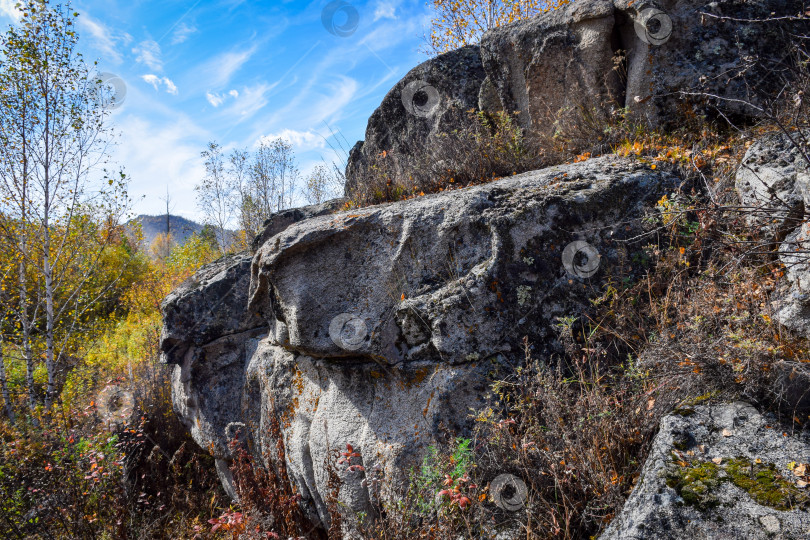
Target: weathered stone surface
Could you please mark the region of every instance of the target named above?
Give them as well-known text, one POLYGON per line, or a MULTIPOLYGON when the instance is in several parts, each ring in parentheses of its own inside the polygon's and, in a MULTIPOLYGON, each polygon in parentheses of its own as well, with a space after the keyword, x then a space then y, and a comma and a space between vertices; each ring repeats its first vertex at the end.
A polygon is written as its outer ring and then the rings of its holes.
POLYGON ((563 117, 576 115, 581 107, 590 110, 620 105, 623 98, 623 89, 613 59, 618 48, 614 34, 616 19, 612 2, 608 0, 586 0, 573 3, 531 19, 492 30, 485 35, 481 43, 481 53, 488 80, 496 90, 500 103, 500 108, 510 113, 518 112, 518 119, 523 126, 550 136, 558 127, 555 123, 561 111, 563 117))
POLYGON ((230 458, 227 443, 235 423, 244 424, 252 450, 271 461, 276 458, 276 435, 281 436, 289 472, 315 522, 328 523, 326 460, 329 453, 351 443, 360 454, 366 471, 342 472, 346 484, 340 495, 343 508, 368 512, 376 499, 390 497, 380 486, 400 486, 408 465, 416 462, 426 446, 441 439, 445 432, 458 436, 469 428, 469 409, 481 405, 492 370, 522 361, 522 336, 528 336, 538 359, 561 351, 555 328, 559 317, 576 317, 585 311, 606 275, 630 260, 643 244, 641 214, 679 181, 663 167, 653 170, 643 163, 611 156, 524 174, 485 185, 402 202, 304 219, 267 239, 254 256, 249 274, 244 259, 203 269, 199 276, 231 276, 240 288, 221 308, 235 320, 223 325, 222 337, 171 326, 188 320, 184 313, 200 313, 201 298, 221 290, 216 280, 196 278, 201 288, 186 287, 166 301, 165 360, 174 364, 173 391, 175 405, 197 441, 222 461, 230 458), (564 248, 576 241, 591 243, 590 257, 583 261, 564 248))
MULTIPOLYGON (((810 287, 810 259, 808 251, 810 247, 810 225, 804 223, 789 233, 779 247, 779 259, 785 266, 785 276, 773 298, 776 319, 785 326, 806 336, 810 336, 810 287)), ((799 218, 805 220, 804 212, 799 218)))
POLYGON ((203 268, 167 296, 162 303, 164 325, 161 340, 164 353, 173 358, 179 358, 184 355, 189 345, 201 346, 227 335, 238 334, 263 325, 263 321, 242 307, 247 305, 247 290, 251 257, 244 253, 223 258, 203 268))
POLYGON ((806 206, 810 203, 808 189, 810 182, 810 164, 805 157, 810 149, 805 142, 805 136, 798 133, 787 134, 779 132, 762 137, 752 144, 746 153, 736 173, 736 188, 743 206, 747 207, 745 215, 748 223, 762 232, 765 240, 781 242, 788 233, 798 228, 803 218, 806 206))
POLYGON ((708 3, 695 0, 657 3, 622 0, 578 0, 559 9, 485 33, 479 47, 471 46, 442 55, 417 66, 389 92, 369 120, 364 142, 358 143, 351 152, 346 173, 346 194, 353 195, 376 174, 377 157, 385 151, 388 177, 404 185, 426 165, 418 157, 430 154, 443 155, 444 135, 469 124, 468 108, 515 113, 528 134, 550 135, 584 111, 599 119, 624 106, 635 120, 660 128, 689 114, 723 114, 738 121, 759 117, 760 112, 744 103, 762 104, 762 96, 771 96, 781 88, 791 61, 790 34, 810 34, 810 20, 789 20, 781 16, 799 14, 804 9, 801 0, 730 0, 708 3), (429 114, 413 114, 403 102, 403 92, 416 79, 433 86, 438 104, 429 114))
POLYGON ((414 68, 387 93, 382 103, 369 118, 364 142, 359 142, 351 149, 346 172, 346 194, 352 194, 374 173, 373 169, 379 162, 379 156, 386 151, 385 163, 388 172, 397 178, 404 178, 413 172, 413 158, 425 154, 430 148, 443 144, 440 136, 468 123, 468 110, 477 109, 480 89, 485 76, 478 47, 469 46, 441 55, 414 68))
MULTIPOLYGON (((752 144, 746 153, 736 173, 736 187, 747 223, 762 233, 761 245, 751 249, 759 251, 775 249, 775 255, 784 266, 785 276, 772 297, 773 314, 778 322, 804 336, 810 336, 810 258, 807 251, 810 246, 810 230, 805 222, 809 200, 810 166, 806 134, 796 132, 786 133, 779 132, 763 136, 752 144)), ((810 371, 805 364, 784 360, 773 366, 777 379, 777 396, 787 408, 802 414, 810 412, 810 371)))
POLYGON ((742 122, 759 117, 759 112, 743 102, 762 105, 763 98, 775 96, 782 88, 783 81, 791 78, 787 70, 792 61, 794 34, 805 34, 810 28, 810 20, 796 20, 795 16, 803 12, 804 4, 797 0, 752 0, 636 2, 632 0, 614 0, 616 12, 616 33, 621 48, 626 51, 626 80, 624 105, 630 109, 636 119, 645 119, 652 125, 668 126, 673 119, 681 123, 684 114, 690 111, 716 118, 718 110, 726 116, 742 122), (662 12, 660 16, 649 20, 650 9, 662 12), (708 99, 690 94, 696 92, 716 97, 708 99), (786 20, 784 16, 794 16, 793 20, 786 20))
POLYGON ((808 478, 795 475, 789 464, 810 463, 810 446, 807 441, 783 433, 779 426, 746 403, 733 403, 684 409, 664 418, 640 478, 621 512, 601 536, 599 540, 637 540, 766 539, 802 539, 810 537, 810 516, 806 489, 797 487, 797 481, 808 478))
MULTIPOLYGON (((810 246, 810 227, 806 222, 807 209, 810 205, 810 151, 805 134, 794 132, 787 134, 779 132, 767 135, 754 142, 748 150, 736 174, 736 188, 745 211, 744 215, 748 223, 762 232, 763 244, 760 249, 769 249, 776 243, 776 255, 785 268, 785 276, 773 297, 775 319, 785 326, 806 336, 810 336, 810 258, 807 253, 810 246)), ((798 404, 802 410, 808 408, 808 398, 795 382, 797 378, 802 381, 810 380, 810 373, 802 366, 787 366, 784 371, 790 378, 785 380, 792 406, 798 404)))
POLYGON ((266 240, 285 229, 294 223, 312 217, 333 213, 341 209, 346 202, 346 199, 338 198, 319 204, 284 210, 274 214, 264 222, 262 232, 256 236, 251 245, 251 248, 254 253, 266 240))
POLYGON ((581 307, 580 287, 571 288, 561 259, 564 246, 581 238, 593 244, 606 261, 619 259, 619 239, 632 236, 622 219, 640 212, 640 206, 675 180, 642 164, 606 157, 592 161, 528 173, 478 187, 423 197, 417 200, 315 218, 298 223, 266 242, 255 255, 251 280, 251 309, 264 314, 279 344, 304 355, 333 358, 362 358, 391 365, 420 360, 456 364, 465 362, 471 353, 486 358, 499 353, 518 351, 522 337, 527 334, 533 343, 549 343, 551 324, 581 307), (330 335, 331 322, 344 312, 358 319, 363 334, 355 347, 340 346, 330 335))

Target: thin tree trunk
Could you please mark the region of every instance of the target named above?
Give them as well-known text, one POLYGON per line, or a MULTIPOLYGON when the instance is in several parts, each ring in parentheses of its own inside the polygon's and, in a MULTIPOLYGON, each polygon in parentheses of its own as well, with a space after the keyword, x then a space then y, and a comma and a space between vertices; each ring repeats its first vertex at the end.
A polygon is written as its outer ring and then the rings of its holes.
MULTIPOLYGON (((29 256, 28 249, 28 231, 30 224, 27 210, 29 178, 28 159, 28 133, 25 122, 22 127, 22 140, 23 150, 22 155, 21 213, 20 250, 21 258, 19 268, 20 308, 22 334, 22 344, 23 354, 26 365, 26 382, 28 397, 29 409, 33 413, 36 407, 36 399, 34 381, 34 372, 35 368, 31 340, 31 321, 29 317, 28 294, 28 280, 26 274, 26 262, 29 256)), ((26 119, 27 111, 24 107, 23 113, 26 119)))
POLYGON ((50 212, 52 203, 51 196, 51 189, 58 186, 58 179, 55 179, 55 186, 50 185, 52 181, 50 167, 52 158, 51 153, 50 138, 52 134, 50 125, 52 112, 47 98, 46 99, 44 137, 43 181, 43 193, 44 197, 43 212, 43 274, 45 282, 46 322, 46 355, 47 387, 44 406, 45 411, 49 411, 53 403, 55 391, 55 364, 54 341, 54 291, 50 252, 51 248, 50 212))
POLYGON ((52 405, 55 393, 55 362, 54 339, 54 301, 53 274, 50 262, 49 252, 50 246, 50 238, 46 216, 45 236, 44 247, 45 253, 43 263, 45 282, 46 310, 46 366, 48 379, 45 400, 45 411, 50 410, 52 405))
POLYGON ((13 424, 15 421, 15 417, 8 387, 3 350, 3 342, 0 340, 0 393, 2 393, 5 414, 13 424))
MULTIPOLYGON (((23 355, 26 366, 26 384, 28 396, 29 409, 33 412, 36 406, 36 398, 34 384, 34 371, 35 367, 31 342, 31 325, 29 319, 27 281, 25 274, 25 263, 23 260, 20 264, 19 276, 20 292, 20 319, 22 330, 22 345, 23 355)), ((25 244, 23 241, 23 253, 25 253, 25 244)))

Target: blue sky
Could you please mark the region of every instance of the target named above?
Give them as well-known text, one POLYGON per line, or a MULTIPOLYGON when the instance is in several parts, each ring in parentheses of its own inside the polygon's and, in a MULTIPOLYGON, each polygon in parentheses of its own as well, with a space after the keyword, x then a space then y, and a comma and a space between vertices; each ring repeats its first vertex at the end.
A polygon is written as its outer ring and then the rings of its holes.
MULTIPOLYGON (((198 219, 193 188, 204 172, 200 153, 211 139, 227 148, 254 147, 262 137, 285 136, 294 146, 301 171, 305 173, 321 162, 346 159, 329 148, 330 129, 341 133, 351 144, 363 138, 367 120, 389 89, 412 68, 426 59, 424 35, 429 32, 430 11, 423 0, 350 0, 331 18, 333 33, 326 29, 322 14, 329 1, 191 0, 75 0, 72 7, 79 12, 80 45, 87 60, 99 60, 99 71, 114 73, 126 82, 126 98, 113 112, 112 121, 119 135, 113 158, 131 176, 130 193, 135 200, 134 213, 161 213, 165 204, 162 200, 168 185, 175 214, 198 219)), ((14 19, 14 0, 0 0, 3 28, 14 19)))

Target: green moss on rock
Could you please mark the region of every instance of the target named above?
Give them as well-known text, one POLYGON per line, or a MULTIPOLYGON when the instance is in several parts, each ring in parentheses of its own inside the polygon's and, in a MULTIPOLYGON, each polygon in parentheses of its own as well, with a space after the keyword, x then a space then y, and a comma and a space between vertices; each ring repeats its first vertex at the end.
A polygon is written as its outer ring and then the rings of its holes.
POLYGON ((687 417, 692 415, 695 414, 695 410, 691 408, 677 408, 673 410, 673 414, 675 414, 680 416, 687 417))
POLYGON ((751 498, 759 504, 780 510, 787 510, 797 507, 808 507, 808 496, 793 484, 785 479, 778 473, 774 464, 770 463, 753 463, 744 457, 728 460, 724 467, 732 483, 749 494, 751 498))
POLYGON ((668 486, 674 489, 684 500, 688 504, 704 510, 717 505, 719 501, 713 493, 720 484, 721 480, 719 467, 711 462, 696 461, 685 467, 681 467, 676 464, 667 471, 666 482, 668 486))
POLYGON ((779 474, 774 463, 755 463, 745 458, 726 459, 720 466, 710 461, 695 460, 684 466, 682 461, 673 463, 666 473, 666 483, 682 497, 686 504, 705 510, 718 505, 720 501, 714 493, 721 483, 728 481, 744 491, 758 504, 782 511, 798 508, 810 508, 810 497, 779 474))

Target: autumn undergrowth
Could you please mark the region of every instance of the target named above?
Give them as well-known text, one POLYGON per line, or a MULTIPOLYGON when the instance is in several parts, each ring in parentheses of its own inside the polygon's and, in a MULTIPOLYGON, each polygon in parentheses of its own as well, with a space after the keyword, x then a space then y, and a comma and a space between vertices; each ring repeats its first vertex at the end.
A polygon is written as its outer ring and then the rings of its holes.
POLYGON ((651 167, 674 168, 684 180, 679 189, 663 195, 644 217, 646 247, 629 264, 640 279, 630 280, 630 267, 606 269, 601 294, 591 299, 591 310, 583 317, 560 320, 557 330, 566 352, 559 358, 533 358, 531 343, 525 342, 525 363, 495 382, 488 406, 472 415, 475 426, 464 448, 470 451, 459 458, 459 440, 450 436, 444 446, 431 448, 422 467, 412 470, 408 484, 378 510, 380 517, 362 528, 368 538, 493 538, 502 533, 514 538, 595 538, 618 513, 636 483, 661 417, 678 408, 742 399, 773 415, 786 434, 806 429, 810 418, 805 380, 810 380, 810 343, 776 322, 772 304, 787 270, 774 253, 776 245, 748 223, 753 209, 740 206, 734 183, 737 166, 754 139, 771 132, 795 132, 808 126, 806 111, 776 107, 777 114, 743 132, 697 116, 684 117, 683 129, 660 133, 637 129, 623 121, 605 126, 603 139, 572 159, 578 162, 606 152, 633 158, 651 167), (503 474, 516 479, 506 496, 501 491, 503 474))

